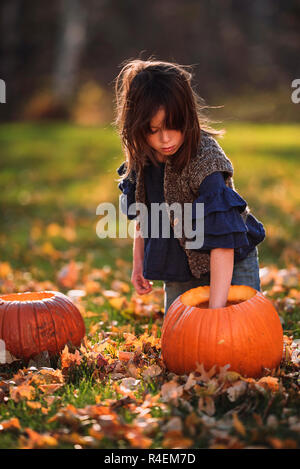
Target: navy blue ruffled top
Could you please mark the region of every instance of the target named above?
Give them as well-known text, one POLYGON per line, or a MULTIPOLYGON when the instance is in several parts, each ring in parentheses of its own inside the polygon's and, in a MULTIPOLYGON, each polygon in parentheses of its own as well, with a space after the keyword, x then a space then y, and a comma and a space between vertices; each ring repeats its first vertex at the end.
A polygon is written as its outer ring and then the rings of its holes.
MULTIPOLYGON (((209 253, 212 248, 234 248, 234 262, 238 262, 244 259, 255 246, 263 241, 265 237, 265 231, 263 225, 250 213, 244 223, 241 213, 245 208, 247 203, 236 191, 226 186, 223 172, 217 171, 212 173, 203 180, 199 188, 198 197, 194 200, 192 208, 192 219, 196 219, 196 206, 199 202, 204 203, 204 245, 198 251, 209 253)), ((170 232, 170 238, 144 238, 144 264, 143 275, 146 279, 153 280, 176 281, 187 281, 195 278, 190 271, 187 257, 177 238, 175 238, 172 226, 170 232)), ((151 164, 145 167, 145 187, 148 203, 161 203, 165 201, 163 187, 165 163, 158 163, 158 168, 151 164)), ((117 185, 121 191, 120 200, 121 211, 130 219, 134 219, 137 215, 128 215, 128 207, 135 202, 135 184, 127 178, 117 185), (127 195, 127 204, 124 196, 127 195)), ((149 209, 148 216, 148 229, 151 234, 151 213, 149 209)), ((125 171, 124 162, 117 171, 120 176, 125 171)))

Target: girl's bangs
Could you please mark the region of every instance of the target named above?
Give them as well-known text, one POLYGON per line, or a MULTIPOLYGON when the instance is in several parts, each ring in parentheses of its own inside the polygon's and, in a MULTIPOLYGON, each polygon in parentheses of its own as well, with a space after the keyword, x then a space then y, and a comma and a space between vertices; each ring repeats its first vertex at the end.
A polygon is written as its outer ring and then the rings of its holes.
POLYGON ((150 124, 152 119, 156 114, 160 108, 164 108, 166 114, 165 118, 163 122, 163 128, 183 131, 185 118, 184 114, 185 108, 181 109, 180 105, 174 97, 171 97, 171 99, 165 99, 158 101, 154 106, 152 100, 152 112, 147 114, 144 119, 144 124, 142 127, 144 132, 147 133, 151 132, 151 128, 150 124))

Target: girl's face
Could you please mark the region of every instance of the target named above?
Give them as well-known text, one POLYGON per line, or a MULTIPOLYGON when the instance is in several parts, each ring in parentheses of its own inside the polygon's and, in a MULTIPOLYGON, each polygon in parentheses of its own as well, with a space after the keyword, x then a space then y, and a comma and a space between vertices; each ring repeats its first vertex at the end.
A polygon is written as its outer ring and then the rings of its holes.
POLYGON ((147 142, 156 152, 156 157, 159 162, 165 162, 168 156, 175 154, 182 144, 184 140, 183 133, 179 130, 175 130, 165 129, 162 127, 165 117, 165 112, 164 108, 160 108, 156 115, 152 119, 150 123, 151 133, 147 137, 147 142))

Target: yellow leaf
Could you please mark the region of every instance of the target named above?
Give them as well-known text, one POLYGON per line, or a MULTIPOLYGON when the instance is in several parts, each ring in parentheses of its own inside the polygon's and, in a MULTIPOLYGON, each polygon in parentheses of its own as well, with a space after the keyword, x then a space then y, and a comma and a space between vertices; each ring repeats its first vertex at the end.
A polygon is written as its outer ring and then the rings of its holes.
POLYGON ((233 424, 236 431, 243 436, 247 435, 246 434, 246 430, 243 424, 239 419, 236 413, 233 413, 233 424))
POLYGON ((0 278, 6 278, 12 271, 9 263, 7 262, 0 262, 0 278))
POLYGON ((117 298, 112 298, 108 299, 109 302, 112 307, 118 310, 121 310, 123 306, 127 303, 126 297, 121 297, 117 298))
POLYGON ((61 231, 61 227, 56 223, 50 223, 47 227, 46 229, 47 233, 48 236, 52 237, 59 236, 61 231))
POLYGON ((41 253, 48 256, 53 259, 57 259, 61 257, 61 253, 53 247, 53 245, 49 242, 45 242, 41 247, 41 253))
POLYGON ((40 409, 42 406, 40 402, 37 402, 33 401, 35 402, 28 401, 27 404, 27 406, 31 408, 32 409, 37 410, 35 409, 40 409))

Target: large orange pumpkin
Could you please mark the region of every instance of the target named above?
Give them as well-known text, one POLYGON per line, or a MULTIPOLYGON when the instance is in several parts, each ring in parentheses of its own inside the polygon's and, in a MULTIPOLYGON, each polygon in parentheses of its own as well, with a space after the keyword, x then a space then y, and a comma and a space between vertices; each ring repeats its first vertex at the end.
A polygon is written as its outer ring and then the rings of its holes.
POLYGON ((51 356, 61 351, 65 344, 70 342, 77 347, 80 343, 85 334, 85 328, 83 320, 79 310, 67 296, 57 291, 43 291, 41 292, 32 292, 16 293, 0 295, 0 337, 5 343, 5 348, 17 358, 28 359, 44 351, 48 351, 51 356))
POLYGON ((226 307, 212 309, 208 308, 210 286, 194 288, 180 295, 172 304, 168 310, 164 322, 162 332, 162 357, 168 369, 177 374, 186 374, 196 369, 198 363, 203 364, 205 369, 209 370, 214 364, 218 367, 230 364, 230 369, 248 377, 259 377, 268 369, 276 368, 281 361, 283 349, 283 331, 278 314, 271 302, 260 292, 248 286, 230 285, 226 307))

